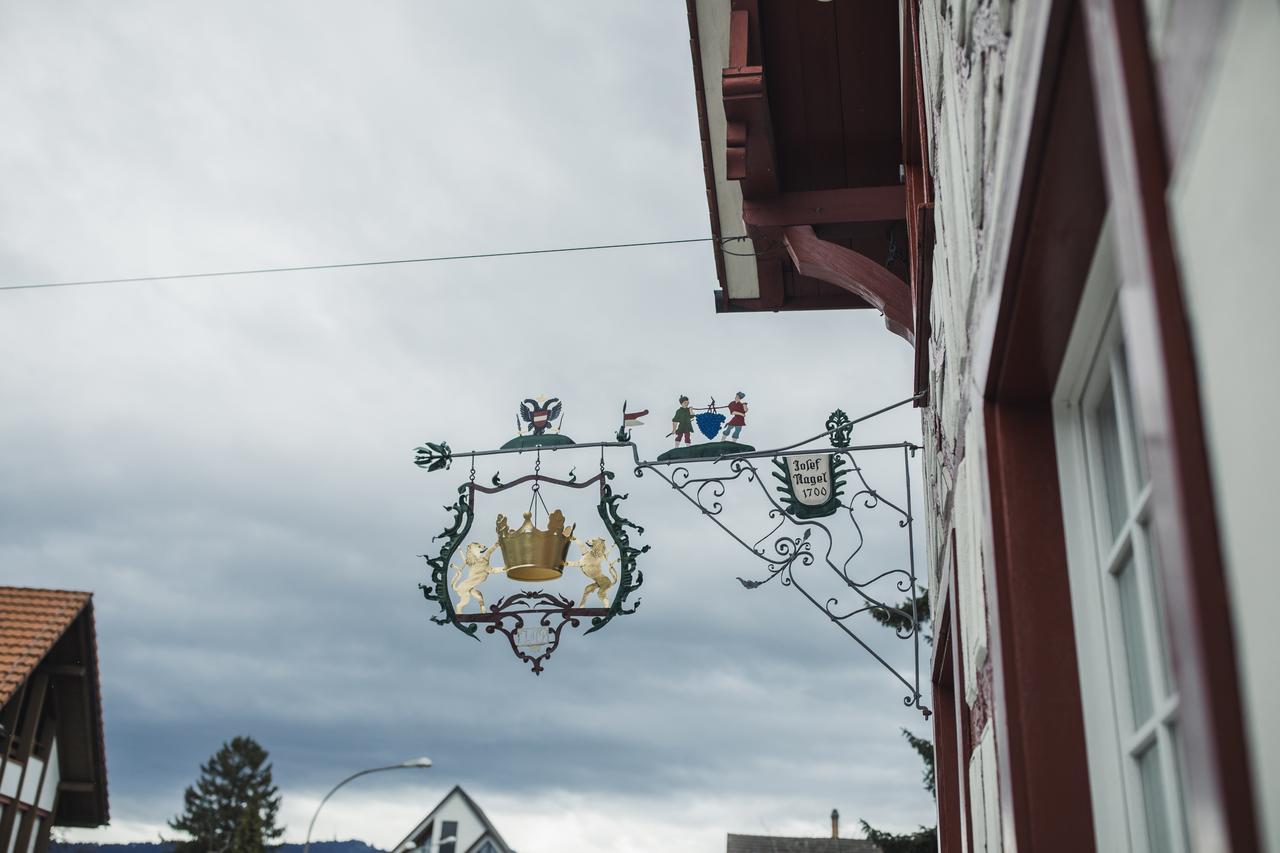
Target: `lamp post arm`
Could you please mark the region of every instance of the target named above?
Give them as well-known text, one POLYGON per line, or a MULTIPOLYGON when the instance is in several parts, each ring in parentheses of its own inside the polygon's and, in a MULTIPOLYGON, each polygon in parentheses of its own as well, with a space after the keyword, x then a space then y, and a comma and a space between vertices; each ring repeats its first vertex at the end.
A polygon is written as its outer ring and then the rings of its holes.
POLYGON ((405 765, 398 764, 368 769, 357 772, 345 778, 336 785, 323 797, 309 822, 303 853, 309 853, 310 840, 315 823, 322 808, 329 798, 346 784, 362 776, 377 772, 400 768, 405 765))

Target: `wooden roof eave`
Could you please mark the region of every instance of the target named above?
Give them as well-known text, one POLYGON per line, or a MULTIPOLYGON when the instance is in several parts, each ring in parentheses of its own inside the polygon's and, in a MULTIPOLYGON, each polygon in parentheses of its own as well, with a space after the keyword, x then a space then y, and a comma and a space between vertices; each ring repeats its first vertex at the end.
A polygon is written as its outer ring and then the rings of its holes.
POLYGON ((749 232, 742 224, 742 191, 737 182, 728 178, 728 154, 725 143, 728 135, 728 122, 725 116, 722 70, 729 65, 729 34, 731 15, 728 4, 709 0, 686 0, 704 176, 719 289, 716 295, 717 311, 734 310, 734 303, 759 301, 761 297, 760 281, 754 256, 757 250, 749 232))

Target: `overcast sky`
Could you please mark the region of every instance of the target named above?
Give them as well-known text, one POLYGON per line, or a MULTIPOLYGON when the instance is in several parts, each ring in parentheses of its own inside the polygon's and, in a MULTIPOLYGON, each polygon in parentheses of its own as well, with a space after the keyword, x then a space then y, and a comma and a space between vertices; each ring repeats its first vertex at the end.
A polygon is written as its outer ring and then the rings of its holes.
MULTIPOLYGON (((412 466, 413 446, 442 438, 458 449, 497 446, 511 436, 516 402, 541 393, 565 400, 565 432, 582 442, 611 436, 623 398, 656 413, 635 435, 647 457, 662 451, 674 400, 747 393, 753 417, 742 439, 771 448, 817 433, 832 408, 859 414, 911 394, 910 352, 873 311, 716 316, 712 250, 694 245, 431 265, 0 293, 0 562, 4 582, 94 591, 105 707, 112 826, 73 838, 152 841, 181 806, 182 789, 224 739, 250 733, 271 751, 290 840, 298 840, 327 787, 353 770, 428 754, 436 767, 362 779, 327 804, 316 834, 393 845, 450 787, 463 783, 520 852, 722 851, 726 832, 826 835, 829 810, 904 830, 932 820, 933 807, 899 727, 928 731, 899 684, 791 588, 739 586, 763 568, 652 476, 635 481, 623 456, 612 457, 629 516, 646 527, 640 611, 589 637, 570 636, 537 679, 496 638, 479 644, 435 624, 415 585, 466 465, 430 475, 412 466)), ((0 284, 425 256, 708 235, 684 2, 433 0, 387 3, 1 0, 0 14, 0 284)), ((870 513, 859 572, 905 565, 905 538, 890 515, 870 513)), ((918 416, 908 407, 860 428, 858 441, 917 439, 918 416)), ((742 491, 729 519, 758 536, 768 530, 760 495, 742 491)), ((902 458, 863 461, 885 494, 903 500, 902 458)), ((520 513, 526 493, 480 507, 478 539, 496 512, 520 513)), ((874 625, 867 635, 899 663, 910 660, 874 625)), ((548 462, 551 473, 598 465, 590 458, 548 462)), ((496 465, 510 480, 528 459, 496 465)))

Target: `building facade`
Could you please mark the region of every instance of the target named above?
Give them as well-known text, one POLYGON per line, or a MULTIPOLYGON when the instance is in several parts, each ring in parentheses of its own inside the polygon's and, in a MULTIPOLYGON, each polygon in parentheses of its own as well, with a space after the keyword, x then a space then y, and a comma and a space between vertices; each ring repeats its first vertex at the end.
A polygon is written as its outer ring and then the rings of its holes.
POLYGON ((424 853, 516 853, 506 843, 499 832, 476 802, 459 786, 455 786, 413 829, 403 840, 391 849, 397 853, 420 851, 424 853))
POLYGON ((916 350, 915 388, 921 409, 935 639, 932 672, 940 846, 945 851, 1280 851, 1280 686, 1267 655, 1280 633, 1268 612, 1278 584, 1268 533, 1271 486, 1280 474, 1265 437, 1280 408, 1280 338, 1269 327, 1280 305, 1280 275, 1271 263, 1280 217, 1268 202, 1280 191, 1280 161, 1270 152, 1280 128, 1280 6, 1271 0, 908 0, 887 4, 858 0, 689 0, 712 227, 723 240, 717 253, 723 309, 838 307, 831 286, 884 313, 887 327, 916 350), (898 196, 883 181, 886 139, 897 144, 898 196), (840 81, 843 121, 822 123, 832 78, 840 81), (841 162, 843 185, 797 186, 841 162), (888 138, 860 136, 846 118, 853 113, 859 128, 895 129, 888 138), (781 289, 768 290, 769 263, 780 266, 781 289), (865 242, 868 233, 886 234, 891 251, 865 242))
POLYGON ((91 594, 54 590, 0 587, 0 832, 0 849, 13 853, 42 853, 48 848, 52 826, 96 827, 108 822, 106 771, 92 603, 91 594))

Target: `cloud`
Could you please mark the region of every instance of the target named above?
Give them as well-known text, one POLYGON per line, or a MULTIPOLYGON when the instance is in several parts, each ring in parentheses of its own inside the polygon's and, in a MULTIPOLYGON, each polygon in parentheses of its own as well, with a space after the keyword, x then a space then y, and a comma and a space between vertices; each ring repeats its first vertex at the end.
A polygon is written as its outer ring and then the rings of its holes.
MULTIPOLYGON (((182 788, 223 739, 250 732, 271 750, 293 839, 327 786, 354 769, 425 753, 437 761, 427 780, 374 780, 325 807, 330 830, 390 844, 455 781, 468 786, 520 850, 716 849, 727 831, 822 832, 829 808, 906 828, 932 819, 915 757, 895 734, 901 725, 926 729, 900 701, 905 689, 797 593, 774 583, 748 592, 734 578, 762 576, 763 567, 651 474, 636 481, 624 454, 608 459, 649 544, 640 612, 588 638, 567 639, 541 678, 532 677, 499 642, 478 643, 429 623, 422 561, 467 464, 430 476, 410 464, 415 444, 445 438, 457 450, 495 446, 510 436, 516 401, 543 392, 566 400, 565 432, 582 441, 611 437, 623 399, 654 411, 636 437, 648 457, 665 449, 666 416, 680 394, 721 399, 746 389, 753 409, 745 440, 772 447, 820 432, 830 410, 867 411, 910 395, 911 354, 872 311, 715 316, 711 248, 692 246, 4 294, 0 298, 0 562, 10 583, 94 589, 102 662, 114 827, 91 837, 144 839, 179 809, 182 788)), ((397 257, 704 235, 707 224, 683 5, 392 3, 353 12, 343 4, 122 2, 0 5, 0 107, 10 119, 0 146, 0 280, 16 282, 397 257)), ((866 527, 865 569, 903 563, 904 533, 883 520, 866 527)), ((915 439, 918 417, 907 407, 858 428, 856 441, 915 439)), ((761 495, 744 491, 725 517, 758 536, 770 527, 761 495)), ((876 487, 901 498, 901 456, 859 456, 876 487)), ((907 650, 874 625, 868 642, 904 665, 907 650)), ((841 590, 821 570, 805 577, 821 600, 841 590)), ((550 457, 548 469, 588 471, 599 460, 550 457)), ((528 458, 477 466, 511 479, 528 458)))

